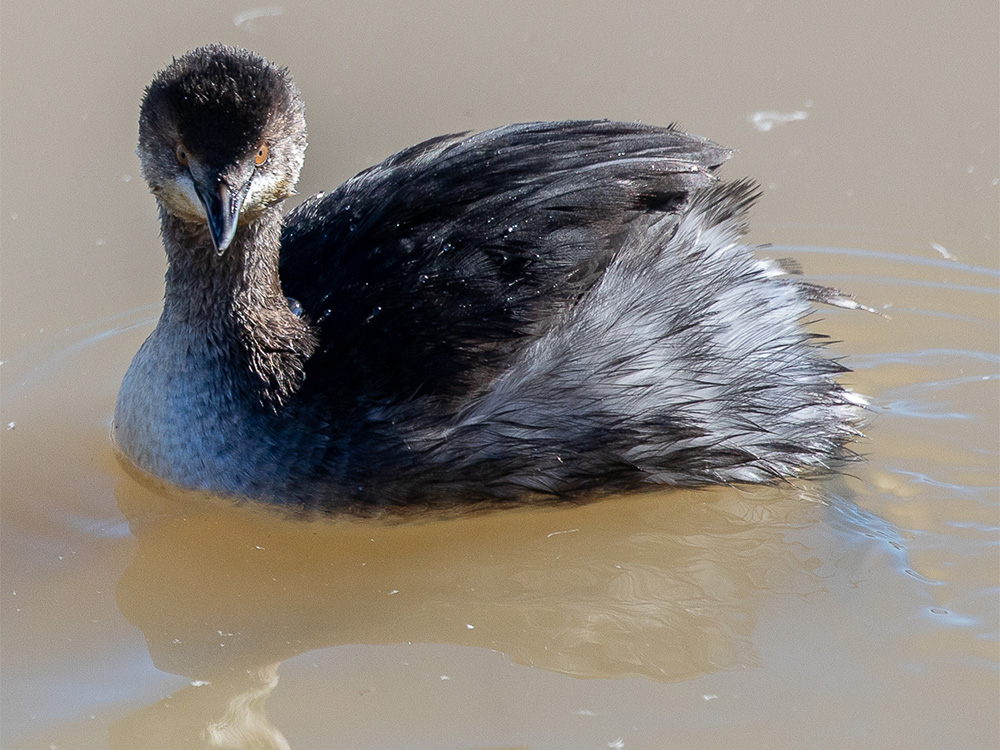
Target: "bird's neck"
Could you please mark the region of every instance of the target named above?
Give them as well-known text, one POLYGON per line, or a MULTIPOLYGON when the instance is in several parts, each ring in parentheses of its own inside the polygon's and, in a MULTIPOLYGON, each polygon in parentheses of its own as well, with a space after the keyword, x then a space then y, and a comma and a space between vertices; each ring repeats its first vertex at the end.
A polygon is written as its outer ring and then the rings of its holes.
POLYGON ((233 322, 266 309, 288 308, 281 290, 278 272, 281 224, 277 212, 262 215, 255 220, 239 227, 230 246, 221 253, 215 251, 206 225, 184 221, 161 209, 162 233, 168 264, 165 280, 165 314, 175 320, 196 326, 233 322))
POLYGON ((182 340, 190 353, 206 360, 206 365, 221 366, 231 379, 265 405, 277 407, 301 385, 304 364, 316 346, 309 324, 292 313, 281 287, 278 271, 281 227, 281 216, 276 208, 239 227, 231 244, 220 254, 214 250, 206 225, 185 222, 161 209, 162 233, 168 261, 163 312, 158 327, 182 340))

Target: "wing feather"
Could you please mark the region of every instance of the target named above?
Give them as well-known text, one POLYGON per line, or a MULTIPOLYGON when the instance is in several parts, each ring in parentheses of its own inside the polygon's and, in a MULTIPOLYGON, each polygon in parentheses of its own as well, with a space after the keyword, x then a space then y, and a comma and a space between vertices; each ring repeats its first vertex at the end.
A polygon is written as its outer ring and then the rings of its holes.
POLYGON ((281 276, 285 293, 299 302, 318 331, 320 344, 307 376, 342 397, 364 393, 369 400, 397 401, 427 394, 442 403, 486 385, 528 338, 542 334, 559 311, 571 304, 597 280, 626 235, 680 208, 692 190, 715 182, 712 173, 732 152, 676 129, 606 121, 517 124, 472 135, 445 135, 406 149, 351 179, 335 191, 310 198, 288 216, 282 238, 281 276))

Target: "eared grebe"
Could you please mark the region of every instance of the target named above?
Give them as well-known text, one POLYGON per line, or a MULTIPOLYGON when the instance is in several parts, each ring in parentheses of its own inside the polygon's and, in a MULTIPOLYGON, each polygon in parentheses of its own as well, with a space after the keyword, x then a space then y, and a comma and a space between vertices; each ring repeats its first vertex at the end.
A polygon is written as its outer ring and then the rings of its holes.
POLYGON ((768 481, 824 471, 850 456, 860 400, 832 380, 843 370, 801 325, 812 300, 857 307, 840 293, 784 277, 784 264, 760 260, 741 241, 745 216, 758 191, 747 181, 721 185, 713 174, 731 151, 669 127, 602 121, 515 124, 478 134, 441 136, 400 152, 327 194, 315 195, 283 220, 279 208, 296 184, 307 143, 302 100, 287 71, 246 50, 210 45, 186 54, 155 76, 141 105, 138 152, 143 174, 158 202, 168 265, 163 313, 124 377, 113 423, 120 452, 146 472, 180 486, 237 497, 337 509, 617 491, 656 486, 768 481))

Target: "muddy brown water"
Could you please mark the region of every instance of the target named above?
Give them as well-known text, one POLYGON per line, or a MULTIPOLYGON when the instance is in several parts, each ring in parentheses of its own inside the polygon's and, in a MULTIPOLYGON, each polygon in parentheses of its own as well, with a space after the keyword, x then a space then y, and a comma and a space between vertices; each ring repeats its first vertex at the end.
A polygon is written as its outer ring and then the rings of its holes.
POLYGON ((476 748, 996 748, 1000 742, 997 632, 1000 277, 998 8, 995 2, 792 4, 774 2, 640 3, 286 3, 274 6, 181 2, 129 6, 98 0, 87 4, 5 3, 2 14, 2 199, 0 609, 3 748, 476 748), (291 68, 306 98, 311 135, 301 193, 327 189, 394 150, 431 135, 535 119, 609 117, 683 126, 739 150, 723 175, 758 178, 765 192, 753 216, 753 240, 776 245, 767 253, 798 259, 811 279, 851 290, 887 317, 828 309, 817 317, 854 373, 844 378, 876 405, 862 462, 841 478, 775 488, 734 488, 613 498, 585 506, 520 510, 391 524, 373 521, 292 521, 262 510, 165 493, 133 479, 112 456, 107 430, 119 379, 158 314, 163 268, 155 211, 133 155, 138 101, 146 82, 171 57, 210 40, 246 45, 291 68))

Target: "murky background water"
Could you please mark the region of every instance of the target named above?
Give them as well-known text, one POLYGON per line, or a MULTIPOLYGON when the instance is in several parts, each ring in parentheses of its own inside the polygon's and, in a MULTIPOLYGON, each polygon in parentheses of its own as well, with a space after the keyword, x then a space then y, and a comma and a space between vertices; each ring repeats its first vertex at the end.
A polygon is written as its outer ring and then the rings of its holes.
POLYGON ((998 9, 996 2, 794 4, 775 2, 622 3, 298 2, 255 8, 235 2, 122 4, 99 0, 88 3, 5 3, 2 20, 2 350, 2 578, 0 590, 3 747, 8 748, 674 748, 994 748, 998 746, 998 348, 1000 344, 998 9), (311 139, 300 192, 329 188, 395 150, 431 135, 534 119, 609 117, 683 126, 739 150, 723 175, 756 177, 766 192, 754 214, 753 238, 801 261, 811 278, 852 291, 889 317, 824 309, 821 323, 855 372, 846 379, 877 404, 863 463, 832 481, 767 489, 741 488, 617 498, 590 505, 396 524, 350 521, 300 523, 255 509, 163 495, 130 479, 111 454, 107 429, 120 377, 158 314, 163 266, 153 199, 146 193, 133 152, 141 89, 171 57, 209 40, 247 45, 291 68, 307 100, 311 139))

